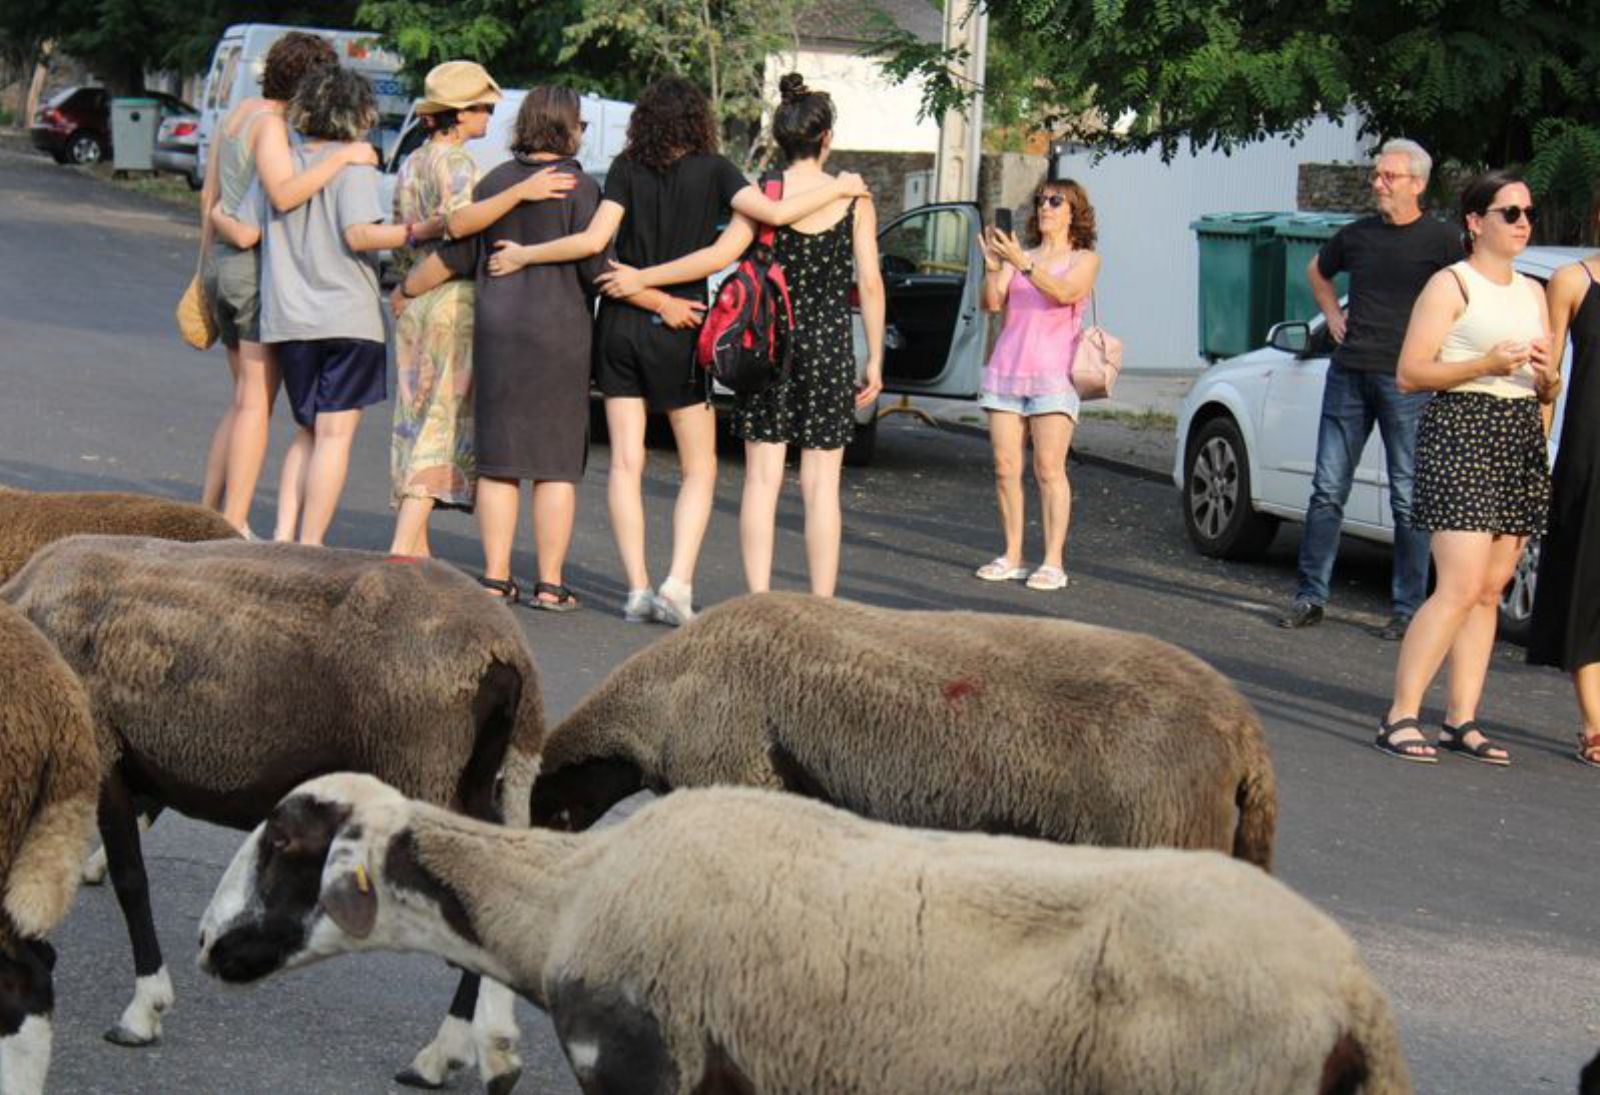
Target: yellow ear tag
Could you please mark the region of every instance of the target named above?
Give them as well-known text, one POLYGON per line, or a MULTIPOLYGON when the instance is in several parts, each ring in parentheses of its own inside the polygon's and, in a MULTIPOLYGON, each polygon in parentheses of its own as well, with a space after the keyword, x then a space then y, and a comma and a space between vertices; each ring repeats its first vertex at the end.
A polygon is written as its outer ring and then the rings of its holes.
POLYGON ((367 873, 363 865, 358 864, 355 868, 355 876, 357 887, 360 893, 364 895, 370 893, 370 885, 367 873))

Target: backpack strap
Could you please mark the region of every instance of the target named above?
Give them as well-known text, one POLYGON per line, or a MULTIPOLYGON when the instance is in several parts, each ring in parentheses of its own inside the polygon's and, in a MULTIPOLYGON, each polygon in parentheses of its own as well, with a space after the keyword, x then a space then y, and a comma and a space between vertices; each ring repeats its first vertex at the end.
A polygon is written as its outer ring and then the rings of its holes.
MULTIPOLYGON (((782 170, 772 170, 761 175, 761 183, 763 194, 774 202, 783 200, 784 179, 782 170)), ((758 224, 756 236, 756 243, 764 247, 771 248, 775 240, 776 228, 763 222, 758 224)))

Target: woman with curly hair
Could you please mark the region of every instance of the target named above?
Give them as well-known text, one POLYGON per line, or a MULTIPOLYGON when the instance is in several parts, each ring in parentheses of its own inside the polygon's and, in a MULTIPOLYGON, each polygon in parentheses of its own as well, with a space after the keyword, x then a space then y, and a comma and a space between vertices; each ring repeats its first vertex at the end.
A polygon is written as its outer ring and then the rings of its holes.
POLYGON ((989 420, 1004 549, 1000 556, 978 568, 975 576, 986 581, 1026 580, 1027 589, 1057 591, 1069 584, 1063 562, 1072 502, 1066 463, 1080 404, 1069 374, 1080 336, 1085 302, 1090 298, 1100 267, 1094 211, 1085 189, 1075 181, 1045 179, 1036 188, 1026 232, 1033 246, 1026 250, 1012 233, 991 225, 982 236, 986 273, 982 292, 985 311, 1005 313, 1003 327, 985 371, 981 401, 989 420), (1022 564, 1025 502, 1021 476, 1028 439, 1033 445, 1033 472, 1039 489, 1045 542, 1042 564, 1031 572, 1022 564))
POLYGON ((259 256, 254 248, 240 249, 215 235, 210 215, 213 207, 235 210, 257 178, 277 208, 286 211, 304 203, 348 164, 376 164, 376 156, 370 145, 358 143, 298 174, 291 159, 284 111, 301 79, 311 70, 337 65, 337 55, 328 41, 314 34, 291 31, 273 44, 264 61, 261 96, 245 99, 230 112, 215 133, 201 195, 202 273, 207 299, 234 378, 234 395, 214 434, 207 462, 202 502, 219 510, 240 532, 249 535, 249 510, 268 446, 270 417, 279 386, 279 372, 259 333, 259 256))
MULTIPOLYGON (((285 213, 272 206, 265 184, 258 180, 233 220, 220 207, 212 213, 218 229, 240 246, 261 245, 261 335, 274 351, 298 430, 286 455, 280 480, 276 540, 320 545, 334 516, 345 481, 350 450, 363 408, 387 399, 385 337, 374 252, 408 246, 443 235, 444 217, 408 224, 385 224, 374 168, 364 165, 342 170, 307 202, 285 213)), ((347 155, 349 145, 362 142, 378 117, 371 83, 358 74, 338 66, 315 70, 300 83, 285 118, 298 134, 290 152, 299 172, 347 155)))
MULTIPOLYGON (((611 459, 607 491, 611 521, 629 587, 623 615, 628 622, 658 621, 676 626, 693 619, 692 584, 700 547, 710 518, 716 477, 715 421, 705 377, 693 362, 696 330, 705 307, 705 283, 700 279, 602 303, 596 329, 595 380, 605 400, 611 459), (680 456, 681 482, 674 513, 673 555, 668 577, 653 590, 646 560, 642 479, 646 456, 644 440, 648 410, 666 411, 680 456)), ((529 264, 571 262, 601 254, 615 238, 617 259, 638 269, 670 262, 712 244, 731 211, 771 224, 788 225, 839 200, 867 193, 861 177, 848 174, 778 203, 766 198, 718 149, 717 129, 708 100, 698 87, 682 77, 667 77, 652 84, 640 97, 629 121, 627 146, 608 171, 603 201, 583 232, 547 243, 523 247, 502 240, 489 263, 490 274, 503 277, 529 264)))

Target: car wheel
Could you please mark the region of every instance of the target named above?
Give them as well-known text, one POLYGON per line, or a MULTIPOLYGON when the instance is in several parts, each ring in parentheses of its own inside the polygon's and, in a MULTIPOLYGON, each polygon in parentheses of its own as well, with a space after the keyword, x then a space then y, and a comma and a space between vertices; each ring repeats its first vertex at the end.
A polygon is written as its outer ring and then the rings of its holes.
POLYGON ((1535 594, 1539 553, 1539 539, 1529 538, 1511 579, 1502 593, 1499 610, 1499 634, 1501 638, 1524 647, 1528 641, 1535 594))
POLYGON ((200 191, 203 187, 203 179, 191 172, 185 176, 188 186, 191 191, 200 191))
POLYGON ((843 463, 848 466, 858 467, 868 466, 874 458, 878 428, 878 419, 874 417, 864 423, 856 423, 851 439, 844 448, 843 463))
POLYGON ((1256 558, 1264 553, 1276 531, 1277 519, 1251 509, 1251 488, 1247 456, 1242 437, 1234 420, 1225 416, 1206 421, 1189 445, 1183 489, 1183 510, 1186 529, 1193 543, 1203 555, 1226 559, 1256 558))
POLYGON ((104 158, 105 150, 102 141, 93 133, 79 132, 70 139, 67 149, 68 157, 71 163, 88 166, 98 163, 104 158))

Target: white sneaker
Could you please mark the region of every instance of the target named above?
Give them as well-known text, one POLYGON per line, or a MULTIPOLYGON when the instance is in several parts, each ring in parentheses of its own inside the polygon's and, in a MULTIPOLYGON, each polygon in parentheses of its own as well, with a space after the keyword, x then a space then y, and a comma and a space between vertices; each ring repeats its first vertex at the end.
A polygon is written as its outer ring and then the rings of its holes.
POLYGON ((676 627, 692 622, 696 615, 692 607, 692 586, 669 577, 661 583, 654 597, 653 614, 655 620, 676 627))
POLYGON ((650 588, 629 590, 623 612, 625 623, 650 623, 655 617, 655 594, 650 588))

